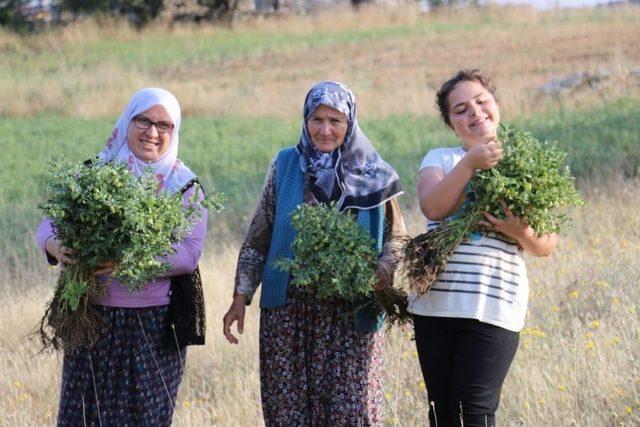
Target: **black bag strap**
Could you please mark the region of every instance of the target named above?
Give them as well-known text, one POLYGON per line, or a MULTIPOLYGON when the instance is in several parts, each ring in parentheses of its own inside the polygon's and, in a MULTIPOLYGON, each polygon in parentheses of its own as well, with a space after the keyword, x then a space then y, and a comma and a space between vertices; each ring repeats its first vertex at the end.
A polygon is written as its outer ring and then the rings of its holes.
POLYGON ((205 192, 203 187, 198 178, 199 177, 194 177, 183 186, 179 191, 180 194, 183 194, 187 192, 193 185, 198 184, 204 193, 205 192))

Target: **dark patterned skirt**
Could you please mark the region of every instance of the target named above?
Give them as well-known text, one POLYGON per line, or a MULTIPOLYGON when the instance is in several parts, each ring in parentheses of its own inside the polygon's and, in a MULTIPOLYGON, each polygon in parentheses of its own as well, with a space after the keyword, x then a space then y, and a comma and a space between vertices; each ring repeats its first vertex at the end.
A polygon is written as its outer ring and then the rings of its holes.
POLYGON ((286 306, 279 308, 261 310, 260 337, 260 371, 262 407, 266 426, 360 426, 381 425, 384 414, 384 398, 382 386, 383 362, 383 332, 362 333, 355 330, 352 322, 345 319, 346 304, 336 301, 331 303, 318 300, 312 292, 293 286, 289 286, 286 306))
POLYGON ((99 307, 108 325, 101 334, 99 342, 91 349, 75 351, 64 355, 58 422, 58 426, 170 426, 178 388, 184 369, 186 349, 168 348, 165 343, 168 306, 146 308, 129 308, 99 307))

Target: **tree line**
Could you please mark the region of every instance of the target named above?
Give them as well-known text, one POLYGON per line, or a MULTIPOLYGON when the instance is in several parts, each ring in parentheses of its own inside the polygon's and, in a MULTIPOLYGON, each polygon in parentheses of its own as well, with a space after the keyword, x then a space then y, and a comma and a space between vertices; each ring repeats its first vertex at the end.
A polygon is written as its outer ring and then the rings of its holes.
MULTIPOLYGON (((256 13, 281 12, 287 0, 0 0, 0 26, 21 32, 30 32, 44 27, 72 22, 81 17, 103 15, 124 17, 140 28, 158 18, 166 11, 171 21, 187 21, 191 22, 222 21, 231 22, 237 14, 241 1, 252 1, 256 13)), ((474 5, 478 6, 480 0, 420 0, 430 11, 449 6, 474 5)), ((315 0, 288 0, 298 5, 287 8, 293 10, 302 5, 304 11, 313 10, 315 0)), ((335 0, 335 3, 348 2, 355 7, 374 0, 335 0)), ((326 7, 327 2, 322 2, 322 6, 326 7)))

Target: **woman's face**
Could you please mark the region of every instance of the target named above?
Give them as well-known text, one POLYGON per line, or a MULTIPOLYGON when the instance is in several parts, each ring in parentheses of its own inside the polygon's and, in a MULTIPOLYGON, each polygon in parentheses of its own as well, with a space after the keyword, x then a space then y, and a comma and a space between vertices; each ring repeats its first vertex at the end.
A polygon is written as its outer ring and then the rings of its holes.
POLYGON ((332 108, 325 105, 320 105, 307 119, 307 128, 313 144, 317 150, 324 153, 331 152, 343 144, 348 128, 348 119, 344 114, 332 108))
POLYGON ((467 147, 495 139, 500 118, 498 105, 494 96, 477 81, 462 81, 456 85, 449 95, 449 117, 454 131, 467 147))
POLYGON ((135 156, 141 160, 147 162, 154 162, 158 160, 166 153, 170 146, 172 133, 174 125, 167 111, 161 105, 156 105, 136 116, 130 122, 127 135, 128 145, 135 156))

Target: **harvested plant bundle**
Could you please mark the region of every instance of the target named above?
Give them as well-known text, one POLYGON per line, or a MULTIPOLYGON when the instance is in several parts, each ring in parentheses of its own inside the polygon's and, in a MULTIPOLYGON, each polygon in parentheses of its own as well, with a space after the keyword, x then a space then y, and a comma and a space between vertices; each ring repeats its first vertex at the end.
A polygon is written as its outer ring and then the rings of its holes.
POLYGON ((407 243, 404 250, 404 271, 411 284, 411 289, 420 294, 425 294, 445 267, 453 251, 471 232, 480 231, 478 221, 483 219, 483 211, 501 218, 505 214, 501 204, 502 200, 513 213, 530 225, 537 236, 560 231, 569 219, 562 208, 584 205, 565 162, 566 154, 559 149, 556 143, 538 141, 532 134, 513 127, 502 126, 498 137, 503 147, 503 159, 492 169, 477 171, 467 187, 468 202, 460 213, 437 228, 416 237, 407 243))
POLYGON ((88 164, 67 162, 62 159, 53 159, 50 163, 50 173, 47 185, 48 200, 38 206, 52 222, 55 234, 63 246, 72 249, 74 264, 65 265, 59 277, 53 299, 49 303, 40 324, 39 333, 44 348, 72 350, 95 341, 100 323, 100 317, 90 301, 104 293, 106 285, 97 281, 93 273, 107 262, 116 262, 111 277, 117 279, 131 292, 140 291, 147 282, 159 276, 171 267, 164 258, 175 251, 172 245, 180 242, 199 218, 199 210, 201 206, 222 209, 222 194, 215 194, 198 202, 196 192, 186 208, 181 194, 171 194, 161 191, 156 177, 150 172, 137 179, 123 164, 88 164))
POLYGON ((340 298, 360 307, 373 306, 376 311, 385 313, 388 324, 405 323, 409 318, 406 293, 399 289, 391 287, 381 290, 373 290, 377 280, 375 272, 378 258, 374 239, 355 221, 349 213, 341 213, 335 205, 330 206, 322 205, 314 206, 302 205, 291 214, 292 225, 298 232, 292 246, 294 259, 278 259, 275 266, 291 273, 291 284, 298 286, 313 286, 319 298, 324 299, 340 298))

